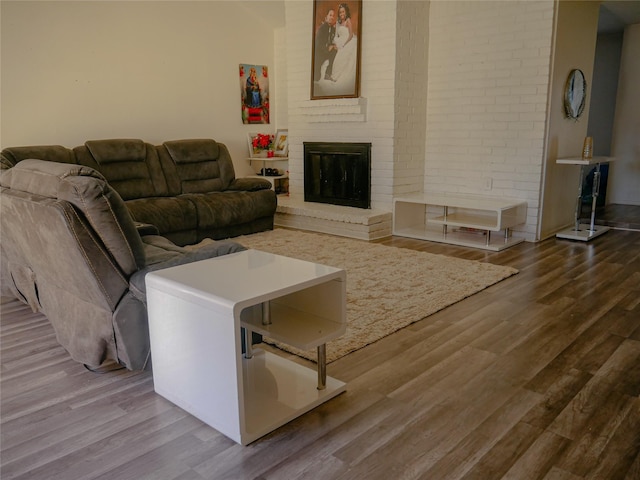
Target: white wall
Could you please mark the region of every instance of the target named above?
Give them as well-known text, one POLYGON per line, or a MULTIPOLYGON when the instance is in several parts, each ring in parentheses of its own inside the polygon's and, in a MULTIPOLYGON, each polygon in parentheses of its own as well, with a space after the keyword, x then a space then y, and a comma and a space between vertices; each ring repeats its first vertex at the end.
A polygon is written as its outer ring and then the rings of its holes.
POLYGON ((2 123, 0 136, 2 147, 39 144, 61 144, 71 148, 89 139, 108 138, 140 138, 151 143, 174 139, 205 137, 224 142, 230 149, 239 175, 246 169, 246 131, 275 131, 276 125, 244 126, 241 119, 238 68, 239 63, 264 64, 274 68, 274 24, 264 20, 264 12, 279 8, 283 12, 282 2, 272 2, 268 5, 229 1, 197 2, 134 1, 128 2, 16 2, 2 0, 1 5, 2 69, 2 123))
POLYGON ((607 192, 607 203, 613 203, 633 205, 640 205, 640 96, 637 89, 640 84, 640 63, 637 56, 640 51, 640 23, 626 27, 624 34, 618 91, 614 124, 612 155, 617 159, 610 164, 609 182, 607 192))
POLYGON ((425 167, 425 145, 428 81, 429 11, 431 2, 398 2, 396 19, 395 106, 393 192, 394 196, 423 191, 425 167))
POLYGON ((593 156, 611 156, 612 136, 616 103, 617 90, 619 77, 621 54, 623 35, 621 31, 615 33, 599 34, 597 37, 593 76, 591 84, 591 99, 589 107, 588 130, 588 135, 593 137, 593 156))
POLYGON ((565 83, 571 70, 578 68, 583 71, 588 86, 591 85, 593 70, 599 10, 599 2, 577 1, 561 1, 558 8, 556 37, 551 80, 551 93, 548 114, 549 123, 546 150, 542 212, 539 237, 543 239, 554 234, 563 228, 573 225, 576 200, 580 175, 580 166, 556 164, 558 158, 580 156, 588 124, 591 88, 587 87, 587 95, 584 112, 577 120, 567 118, 563 109, 565 83))
POLYGON ((425 186, 425 192, 459 192, 520 199, 528 201, 527 224, 516 231, 529 240, 533 240, 536 233, 545 136, 547 104, 553 29, 554 1, 453 1, 435 1, 431 3, 429 53, 429 91, 427 112, 425 186))

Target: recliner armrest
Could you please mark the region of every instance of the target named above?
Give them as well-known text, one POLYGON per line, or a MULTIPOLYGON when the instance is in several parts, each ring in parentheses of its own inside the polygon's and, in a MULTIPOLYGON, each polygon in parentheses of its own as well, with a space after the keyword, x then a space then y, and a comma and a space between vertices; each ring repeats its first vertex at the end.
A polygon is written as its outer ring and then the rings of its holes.
POLYGON ((227 190, 228 191, 253 191, 266 190, 271 189, 272 185, 268 180, 260 178, 252 177, 245 177, 241 178, 237 178, 232 181, 227 190))
POLYGON ((245 250, 247 248, 238 243, 231 241, 217 241, 193 251, 174 257, 169 260, 149 265, 138 271, 131 276, 129 280, 129 284, 131 293, 142 302, 146 304, 146 287, 145 278, 146 274, 158 270, 199 261, 245 250))
POLYGON ((154 224, 145 223, 134 221, 134 224, 140 236, 155 235, 159 235, 159 229, 154 224))

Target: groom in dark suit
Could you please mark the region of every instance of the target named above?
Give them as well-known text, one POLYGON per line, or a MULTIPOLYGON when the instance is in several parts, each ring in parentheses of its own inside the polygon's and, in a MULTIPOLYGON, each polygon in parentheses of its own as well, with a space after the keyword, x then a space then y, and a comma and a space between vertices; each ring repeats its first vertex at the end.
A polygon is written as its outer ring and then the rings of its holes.
POLYGON ((329 9, 323 22, 316 32, 315 41, 314 77, 314 81, 319 81, 321 76, 321 68, 326 59, 329 61, 325 74, 325 79, 330 79, 332 72, 333 62, 337 52, 337 48, 334 43, 336 18, 334 9, 329 9))

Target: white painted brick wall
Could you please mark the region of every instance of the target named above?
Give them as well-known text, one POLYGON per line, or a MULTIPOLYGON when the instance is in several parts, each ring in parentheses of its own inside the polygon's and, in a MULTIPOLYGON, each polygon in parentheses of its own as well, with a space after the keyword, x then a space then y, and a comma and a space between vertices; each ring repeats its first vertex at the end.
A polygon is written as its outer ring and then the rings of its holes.
POLYGON ((288 105, 290 192, 291 196, 299 198, 303 196, 303 141, 372 142, 372 207, 391 210, 393 195, 394 147, 394 99, 395 93, 396 1, 364 1, 362 12, 362 37, 359 41, 361 52, 361 87, 360 96, 366 99, 366 115, 364 121, 311 122, 306 112, 310 100, 312 23, 313 0, 286 1, 285 8, 287 31, 288 105))
POLYGON ((544 147, 554 7, 553 1, 532 1, 431 2, 429 48, 429 85, 427 113, 425 177, 424 189, 428 192, 456 192, 525 199, 528 203, 527 225, 519 231, 529 240, 534 240, 537 225, 544 147))
POLYGON ((398 196, 423 190, 425 147, 424 137, 426 128, 428 68, 428 24, 429 2, 409 2, 403 1, 397 4, 396 34, 395 97, 395 115, 393 187, 393 195, 398 196))
MULTIPOLYGON (((312 33, 310 29, 313 7, 313 0, 286 1, 286 25, 288 116, 290 140, 290 193, 299 198, 303 193, 303 141, 348 141, 372 143, 372 208, 391 209, 393 196, 416 191, 437 192, 456 192, 525 199, 528 203, 527 225, 518 231, 530 240, 534 240, 537 224, 544 146, 554 7, 553 0, 499 1, 446 1, 364 0, 362 13, 361 64, 361 96, 364 118, 359 121, 312 121, 309 117, 312 33)), ((327 115, 340 114, 340 106, 327 115)))

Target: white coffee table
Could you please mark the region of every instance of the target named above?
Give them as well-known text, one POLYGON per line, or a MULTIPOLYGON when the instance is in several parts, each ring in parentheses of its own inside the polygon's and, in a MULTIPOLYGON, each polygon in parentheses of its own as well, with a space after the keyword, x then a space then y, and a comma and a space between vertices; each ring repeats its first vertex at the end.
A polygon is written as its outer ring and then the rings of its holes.
POLYGON ((156 392, 240 444, 246 445, 346 390, 345 383, 325 375, 325 343, 344 334, 346 327, 346 274, 344 270, 255 250, 248 250, 146 274, 146 281, 154 386, 156 392), (318 348, 318 370, 312 369, 257 347, 247 349, 246 359, 241 350, 241 327, 303 350, 318 348))

